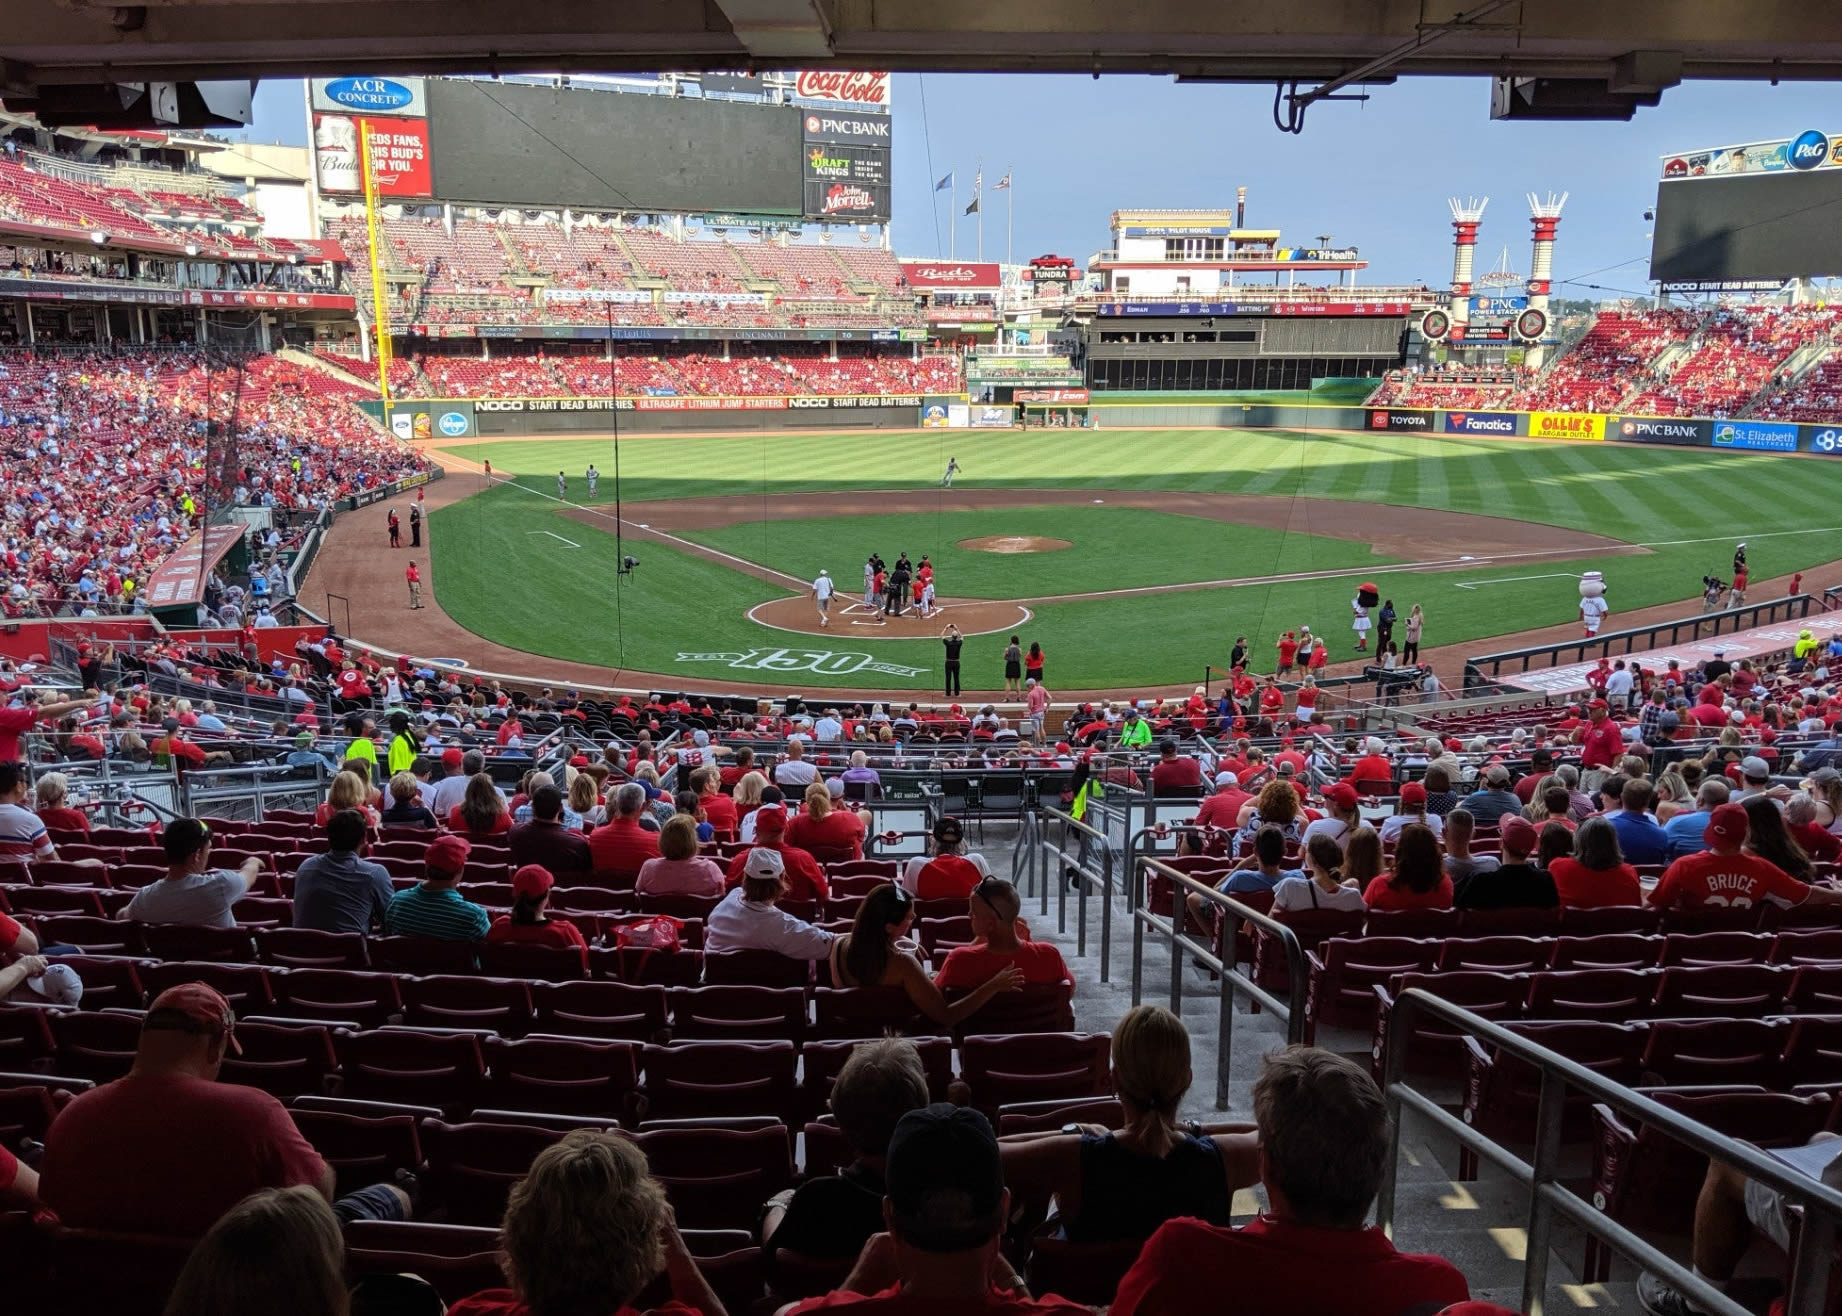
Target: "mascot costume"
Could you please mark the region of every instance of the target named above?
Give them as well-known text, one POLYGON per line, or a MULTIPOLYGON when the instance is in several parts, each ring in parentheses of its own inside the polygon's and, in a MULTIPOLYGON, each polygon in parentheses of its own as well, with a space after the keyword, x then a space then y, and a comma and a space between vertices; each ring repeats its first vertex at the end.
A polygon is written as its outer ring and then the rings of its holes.
POLYGON ((1605 589, 1602 573, 1594 570, 1583 574, 1579 583, 1580 602, 1579 611, 1585 638, 1590 639, 1596 636, 1609 609, 1604 599, 1605 589))

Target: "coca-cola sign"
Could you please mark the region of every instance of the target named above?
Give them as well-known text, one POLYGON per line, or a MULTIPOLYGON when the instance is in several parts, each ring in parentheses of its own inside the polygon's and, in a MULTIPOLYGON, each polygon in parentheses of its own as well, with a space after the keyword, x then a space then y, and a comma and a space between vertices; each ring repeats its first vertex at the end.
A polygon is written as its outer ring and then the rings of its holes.
POLYGON ((918 290, 995 289, 1000 286, 1000 270, 998 262, 968 262, 911 260, 900 262, 904 277, 910 287, 918 290))
POLYGON ((794 93, 797 98, 888 109, 890 94, 890 74, 885 71, 868 72, 860 71, 807 70, 796 74, 794 93))

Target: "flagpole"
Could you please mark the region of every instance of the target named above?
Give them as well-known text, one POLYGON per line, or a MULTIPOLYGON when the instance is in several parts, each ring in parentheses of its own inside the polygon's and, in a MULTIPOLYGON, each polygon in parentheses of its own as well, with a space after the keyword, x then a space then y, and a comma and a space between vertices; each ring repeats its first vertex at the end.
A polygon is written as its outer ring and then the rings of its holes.
MULTIPOLYGON (((1012 264, 1012 225, 1014 201, 1013 197, 1014 187, 1006 187, 1007 212, 1006 235, 1006 266, 1012 264)), ((1007 168, 1006 179, 1011 178, 1010 172, 1007 168)))
POLYGON ((956 260, 957 242, 957 221, 958 215, 956 183, 956 174, 949 174, 951 230, 949 260, 956 260))

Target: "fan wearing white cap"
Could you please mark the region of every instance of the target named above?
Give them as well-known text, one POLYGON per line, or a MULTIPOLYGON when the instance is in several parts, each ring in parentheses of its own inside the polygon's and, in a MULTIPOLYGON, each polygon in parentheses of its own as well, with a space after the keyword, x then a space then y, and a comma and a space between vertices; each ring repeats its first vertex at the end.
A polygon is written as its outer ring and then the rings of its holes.
POLYGON ((75 971, 67 965, 48 961, 44 956, 29 954, 0 969, 0 1000, 39 1005, 78 1006, 84 986, 75 971))
POLYGON ((817 606, 821 627, 829 627, 829 609, 836 590, 828 572, 822 569, 816 579, 812 582, 811 593, 817 606))
POLYGON ((770 949, 790 958, 814 960, 827 958, 835 935, 777 908, 777 902, 786 892, 786 865, 780 852, 764 846, 747 850, 740 871, 740 885, 728 893, 705 920, 705 952, 709 954, 745 949, 770 949))

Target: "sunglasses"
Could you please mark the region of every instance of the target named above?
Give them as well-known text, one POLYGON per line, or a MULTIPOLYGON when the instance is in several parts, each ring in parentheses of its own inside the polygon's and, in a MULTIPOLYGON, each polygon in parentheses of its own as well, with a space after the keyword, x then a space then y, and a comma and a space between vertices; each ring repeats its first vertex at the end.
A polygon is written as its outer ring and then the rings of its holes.
POLYGON ((972 890, 972 896, 983 902, 996 913, 995 898, 1004 888, 1001 879, 994 877, 988 877, 981 880, 972 890))

